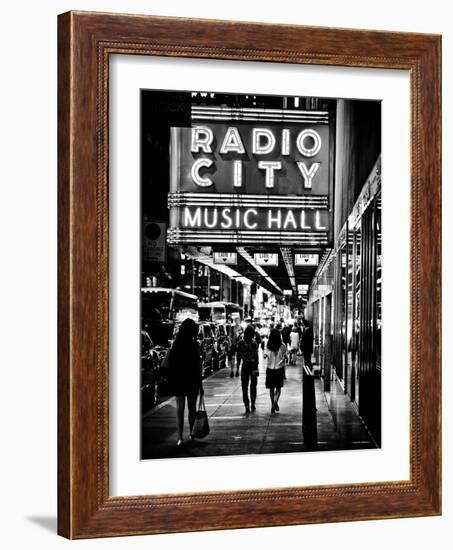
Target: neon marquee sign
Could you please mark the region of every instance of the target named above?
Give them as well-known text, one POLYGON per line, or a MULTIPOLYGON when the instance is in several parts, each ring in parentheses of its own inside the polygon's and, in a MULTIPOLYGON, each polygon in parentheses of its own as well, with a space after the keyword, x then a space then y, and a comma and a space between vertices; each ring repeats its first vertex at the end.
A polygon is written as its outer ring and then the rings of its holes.
POLYGON ((234 229, 255 230, 260 229, 282 231, 295 231, 304 230, 327 231, 327 211, 308 209, 272 209, 235 207, 237 208, 195 207, 185 206, 182 214, 181 227, 230 230, 234 229))
MULTIPOLYGON (((307 158, 314 157, 320 153, 322 146, 322 139, 317 130, 311 128, 307 128, 300 131, 295 138, 295 145, 300 155, 307 158)), ((276 148, 276 136, 270 128, 252 128, 251 145, 251 154, 257 156, 266 156, 272 154, 276 148)), ((205 153, 209 155, 214 155, 214 134, 212 128, 205 126, 197 126, 191 129, 191 150, 192 154, 205 153)), ((230 126, 226 130, 219 151, 220 155, 235 154, 239 156, 247 154, 238 127, 230 126)), ((191 174, 193 183, 200 187, 209 187, 215 184, 210 176, 199 174, 203 168, 208 169, 214 165, 214 159, 207 157, 200 157, 195 159, 192 165, 191 174)), ((276 172, 282 170, 282 160, 257 160, 257 167, 264 172, 265 187, 272 190, 275 186, 276 172)), ((320 166, 320 162, 313 162, 309 164, 305 161, 295 161, 303 180, 303 189, 313 189, 313 180, 320 166)), ((239 159, 233 159, 233 188, 243 188, 243 161, 239 159)), ((281 156, 289 157, 291 153, 291 130, 285 127, 281 132, 281 146, 280 150, 281 156)))
POLYGON ((325 246, 331 241, 331 204, 332 193, 330 127, 328 123, 294 122, 290 117, 289 120, 250 123, 215 121, 193 123, 193 128, 171 128, 171 179, 168 203, 170 210, 170 227, 167 241, 172 244, 214 242, 256 243, 258 238, 267 242, 303 244, 307 246, 325 246))

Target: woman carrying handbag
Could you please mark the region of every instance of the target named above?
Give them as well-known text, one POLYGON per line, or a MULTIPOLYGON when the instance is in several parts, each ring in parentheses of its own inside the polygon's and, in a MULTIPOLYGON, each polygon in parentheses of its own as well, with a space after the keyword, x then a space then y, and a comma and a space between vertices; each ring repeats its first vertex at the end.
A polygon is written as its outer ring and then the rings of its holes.
POLYGON ((186 398, 187 400, 189 427, 191 435, 196 417, 196 406, 198 393, 203 398, 204 392, 202 385, 202 372, 199 345, 197 340, 198 328, 197 324, 191 319, 187 318, 181 324, 168 356, 169 382, 176 400, 177 447, 183 444, 184 417, 186 398))

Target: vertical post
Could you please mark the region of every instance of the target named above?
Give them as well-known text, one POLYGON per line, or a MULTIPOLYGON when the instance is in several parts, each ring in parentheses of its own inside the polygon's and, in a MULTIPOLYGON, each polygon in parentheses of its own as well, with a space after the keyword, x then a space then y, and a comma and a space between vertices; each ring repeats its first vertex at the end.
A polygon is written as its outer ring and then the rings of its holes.
POLYGON ((331 377, 332 347, 332 310, 333 306, 332 301, 332 293, 328 293, 325 298, 326 300, 325 329, 325 340, 326 344, 325 351, 325 363, 323 377, 323 386, 324 392, 330 392, 331 384, 330 385, 331 377))
MULTIPOLYGON (((181 149, 182 129, 172 127, 170 130, 170 170, 169 193, 174 194, 179 192, 180 184, 179 178, 181 159, 181 149)), ((173 207, 170 208, 170 221, 169 225, 171 228, 175 228, 179 227, 180 221, 180 207, 173 207)))
POLYGON ((351 401, 354 401, 356 396, 356 361, 357 357, 356 340, 356 308, 357 310, 356 297, 357 278, 356 267, 357 259, 356 240, 357 227, 351 228, 352 256, 352 301, 351 299, 352 307, 352 313, 351 317, 352 321, 351 332, 351 378, 350 395, 351 401))
POLYGON ((348 391, 348 310, 349 312, 348 300, 349 296, 348 295, 349 290, 348 286, 349 282, 349 224, 347 219, 346 221, 346 228, 345 261, 345 294, 344 298, 345 302, 344 313, 345 317, 344 352, 344 372, 343 374, 344 390, 345 395, 348 391))
POLYGON ((304 445, 306 449, 315 449, 317 446, 317 422, 316 405, 314 379, 313 373, 310 367, 304 361, 302 381, 302 422, 304 445))
POLYGON ((192 294, 195 294, 195 261, 192 257, 192 294))

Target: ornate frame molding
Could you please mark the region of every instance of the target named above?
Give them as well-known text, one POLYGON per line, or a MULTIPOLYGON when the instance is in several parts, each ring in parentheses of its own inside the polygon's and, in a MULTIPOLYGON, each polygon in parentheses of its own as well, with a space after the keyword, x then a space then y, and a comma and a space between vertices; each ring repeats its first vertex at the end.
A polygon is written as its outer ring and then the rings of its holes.
POLYGON ((59 464, 58 531, 64 537, 75 538, 217 529, 431 515, 441 514, 441 228, 441 89, 440 78, 441 41, 439 36, 415 34, 141 16, 72 12, 59 16, 59 123, 58 134, 59 162, 58 172, 59 198, 59 464), (151 55, 347 66, 410 70, 411 86, 411 439, 410 481, 148 496, 110 497, 108 487, 108 183, 108 63, 110 55, 151 55), (254 507, 251 514, 243 515, 244 504, 254 507), (216 514, 217 504, 222 502, 223 514, 216 514))

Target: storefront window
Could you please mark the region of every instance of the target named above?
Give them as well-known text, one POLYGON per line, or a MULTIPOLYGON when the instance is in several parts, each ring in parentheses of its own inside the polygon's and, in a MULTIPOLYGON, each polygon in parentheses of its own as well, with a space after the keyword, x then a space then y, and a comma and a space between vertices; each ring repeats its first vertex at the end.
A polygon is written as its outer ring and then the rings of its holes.
POLYGON ((354 279, 355 283, 354 294, 354 305, 353 328, 353 356, 352 360, 353 366, 353 376, 351 382, 351 388, 354 387, 351 397, 358 403, 359 401, 358 365, 358 353, 360 337, 360 331, 361 327, 360 322, 361 300, 360 301, 361 291, 361 221, 359 220, 354 229, 354 260, 355 270, 354 279))
POLYGON ((376 354, 376 367, 380 372, 381 366, 381 330, 382 320, 381 316, 382 304, 382 247, 381 224, 381 194, 379 193, 376 198, 376 247, 377 251, 376 274, 376 354))
POLYGON ((354 264, 354 233, 348 230, 347 243, 348 248, 347 253, 347 287, 346 291, 347 307, 346 350, 346 369, 345 376, 346 388, 350 393, 349 381, 351 380, 353 359, 353 326, 354 304, 354 298, 355 294, 354 289, 354 277, 355 273, 354 264))
POLYGON ((338 282, 339 286, 338 305, 338 309, 340 314, 337 318, 338 329, 337 330, 337 334, 339 338, 338 346, 337 367, 337 374, 340 379, 344 379, 346 356, 346 351, 347 307, 346 277, 347 269, 347 253, 345 244, 343 244, 338 253, 338 267, 339 275, 338 282))

